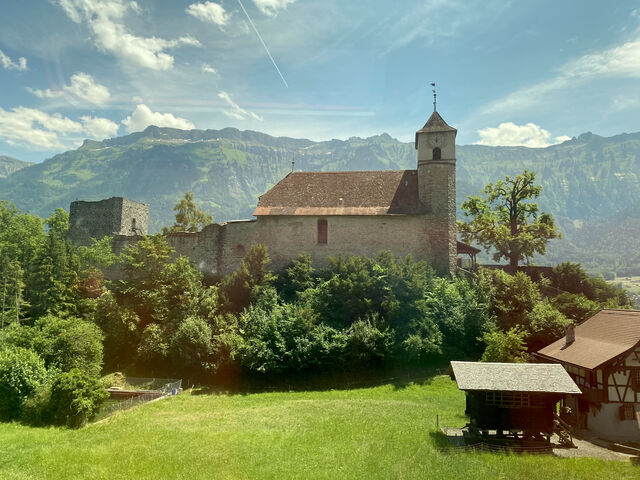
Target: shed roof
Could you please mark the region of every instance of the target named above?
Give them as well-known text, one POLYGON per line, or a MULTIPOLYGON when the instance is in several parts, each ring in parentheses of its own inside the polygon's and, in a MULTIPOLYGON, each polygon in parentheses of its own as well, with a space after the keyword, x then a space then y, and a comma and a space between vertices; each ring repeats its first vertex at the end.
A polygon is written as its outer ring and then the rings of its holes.
POLYGON ((575 328, 575 341, 568 345, 564 337, 537 352, 544 357, 590 369, 594 369, 633 348, 640 343, 640 310, 631 310, 603 309, 575 328))
POLYGON ((470 245, 459 241, 457 241, 457 253, 460 254, 462 253, 475 255, 481 252, 481 250, 470 245))
POLYGON ((422 213, 422 207, 418 195, 418 176, 416 170, 402 170, 398 171, 356 171, 334 172, 292 172, 259 198, 258 204, 253 215, 376 215, 413 214, 422 213))
POLYGON ((571 394, 580 394, 581 390, 573 381, 561 364, 498 363, 480 362, 466 362, 452 361, 451 364, 458 386, 460 390, 501 391, 508 391, 571 394))

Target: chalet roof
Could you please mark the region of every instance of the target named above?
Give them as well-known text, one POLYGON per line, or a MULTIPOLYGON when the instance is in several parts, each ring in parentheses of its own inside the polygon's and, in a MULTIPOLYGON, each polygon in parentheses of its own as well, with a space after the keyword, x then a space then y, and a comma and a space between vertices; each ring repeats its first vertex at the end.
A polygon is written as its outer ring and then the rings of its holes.
POLYGON ((399 171, 357 171, 335 172, 292 172, 259 198, 258 204, 253 214, 257 216, 268 215, 375 215, 416 214, 422 211, 418 195, 418 176, 416 170, 401 170, 399 171))
POLYGON ((474 247, 465 243, 458 241, 457 242, 457 253, 460 254, 460 253, 469 254, 475 255, 481 252, 481 250, 474 247))
POLYGON ((498 363, 480 362, 466 362, 452 361, 451 364, 459 390, 469 391, 506 391, 572 394, 580 394, 581 390, 573 381, 561 364, 498 363))
POLYGON ((589 369, 594 369, 631 349, 640 343, 640 310, 625 310, 603 309, 575 328, 575 341, 567 345, 564 337, 540 350, 538 354, 551 359, 589 369))
POLYGON ((415 137, 415 147, 417 150, 418 144, 418 134, 422 133, 443 132, 451 131, 453 132, 457 132, 457 130, 446 123, 442 118, 436 110, 433 113, 423 127, 423 128, 417 131, 415 137))

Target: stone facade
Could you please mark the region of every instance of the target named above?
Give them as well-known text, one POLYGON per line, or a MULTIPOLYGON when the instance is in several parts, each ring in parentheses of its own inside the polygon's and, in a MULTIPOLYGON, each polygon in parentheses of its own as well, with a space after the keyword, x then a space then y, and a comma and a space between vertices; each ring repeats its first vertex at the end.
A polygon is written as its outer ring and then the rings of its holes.
MULTIPOLYGON (((425 260, 442 274, 453 273, 457 262, 455 207, 455 131, 435 111, 423 128, 416 133, 417 170, 399 171, 347 172, 298 172, 290 174, 260 198, 255 213, 256 219, 212 224, 197 233, 172 233, 167 235, 168 243, 181 255, 187 256, 208 278, 216 279, 235 271, 251 246, 259 243, 267 245, 274 270, 283 269, 301 253, 309 253, 315 266, 325 266, 330 256, 345 254, 374 256, 384 249, 404 258, 409 255, 416 260, 425 260)), ((121 198, 113 198, 97 202, 74 202, 71 206, 71 237, 79 243, 87 243, 87 238, 114 235, 114 248, 120 250, 129 243, 138 240, 135 235, 146 234, 148 206, 121 198), (138 230, 134 232, 132 226, 134 220, 138 230)))
POLYGON ((127 237, 134 236, 146 235, 148 231, 148 220, 149 210, 148 205, 126 199, 122 197, 111 197, 111 198, 99 201, 73 201, 70 206, 69 227, 69 237, 78 245, 89 245, 92 237, 98 239, 107 236, 114 236, 118 235, 127 237))

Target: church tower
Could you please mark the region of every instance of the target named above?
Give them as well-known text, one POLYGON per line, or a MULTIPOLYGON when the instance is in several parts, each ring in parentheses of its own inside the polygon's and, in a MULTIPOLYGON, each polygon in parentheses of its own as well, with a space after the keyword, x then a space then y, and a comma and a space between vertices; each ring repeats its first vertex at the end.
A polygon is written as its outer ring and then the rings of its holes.
POLYGON ((456 163, 455 150, 455 141, 457 130, 448 125, 435 109, 434 101, 434 111, 424 127, 416 132, 415 139, 415 147, 417 151, 417 164, 419 197, 426 214, 430 217, 432 226, 429 230, 429 241, 433 266, 439 271, 454 273, 457 259, 456 236, 456 201, 455 178, 456 163))

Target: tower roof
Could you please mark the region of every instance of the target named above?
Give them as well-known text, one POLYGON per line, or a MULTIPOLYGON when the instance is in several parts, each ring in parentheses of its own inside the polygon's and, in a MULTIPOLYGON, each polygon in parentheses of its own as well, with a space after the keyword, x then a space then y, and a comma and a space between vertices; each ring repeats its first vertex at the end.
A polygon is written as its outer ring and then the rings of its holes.
POLYGON ((448 132, 457 132, 457 130, 447 124, 437 111, 434 111, 428 120, 425 124, 422 129, 418 130, 415 137, 415 147, 417 150, 418 144, 418 134, 423 133, 448 132))

